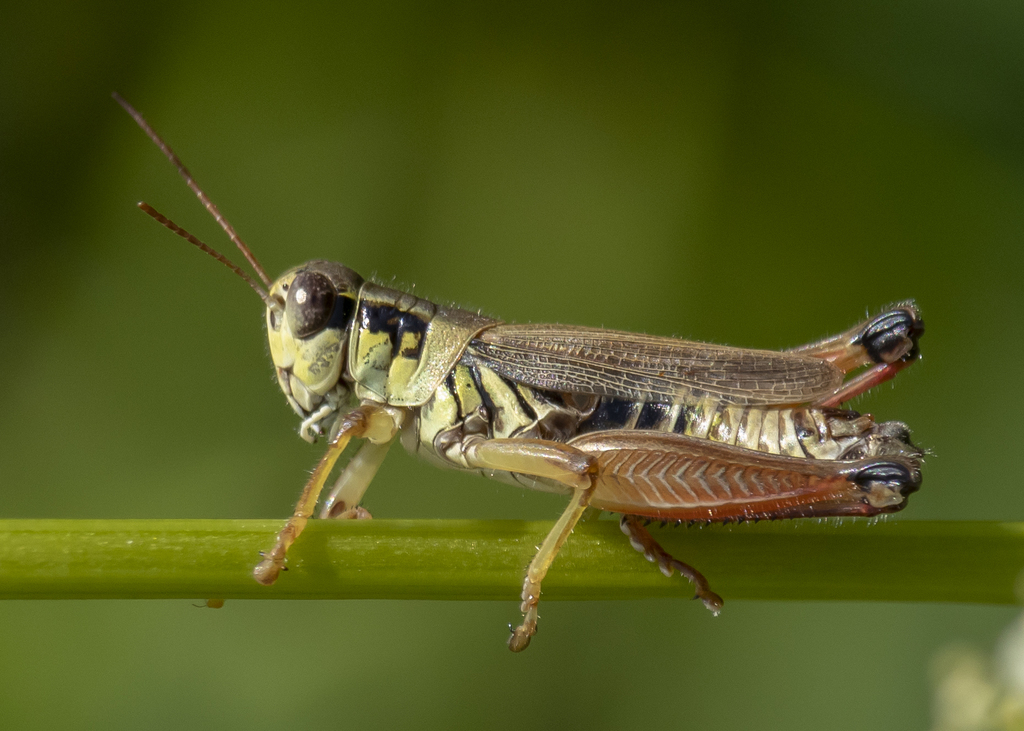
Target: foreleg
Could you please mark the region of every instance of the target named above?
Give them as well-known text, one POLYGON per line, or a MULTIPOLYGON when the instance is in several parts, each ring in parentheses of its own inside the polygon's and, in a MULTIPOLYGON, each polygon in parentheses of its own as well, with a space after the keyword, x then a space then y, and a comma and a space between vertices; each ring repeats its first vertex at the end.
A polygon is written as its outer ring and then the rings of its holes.
POLYGON ((370 402, 365 402, 341 418, 332 431, 332 435, 327 449, 304 488, 293 514, 279 534, 272 548, 263 554, 264 558, 254 569, 254 577, 260 584, 269 585, 274 583, 285 566, 285 559, 288 550, 302 532, 311 516, 326 480, 340 455, 352 438, 365 438, 372 443, 385 444, 391 441, 399 429, 401 422, 400 415, 392 409, 370 402))
POLYGON ((350 519, 368 519, 372 517, 368 510, 358 505, 385 458, 394 440, 382 444, 366 441, 345 467, 328 496, 323 503, 319 514, 319 518, 350 519))

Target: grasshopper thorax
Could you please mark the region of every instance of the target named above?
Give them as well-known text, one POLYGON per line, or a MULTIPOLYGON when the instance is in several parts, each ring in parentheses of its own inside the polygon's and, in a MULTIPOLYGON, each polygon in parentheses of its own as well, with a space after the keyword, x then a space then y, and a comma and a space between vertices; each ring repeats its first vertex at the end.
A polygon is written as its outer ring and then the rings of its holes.
POLYGON ((272 304, 266 310, 268 340, 279 384, 296 413, 304 419, 301 431, 303 438, 313 442, 349 399, 349 388, 343 376, 350 330, 363 280, 357 273, 337 263, 315 260, 287 271, 271 284, 269 293, 272 304))

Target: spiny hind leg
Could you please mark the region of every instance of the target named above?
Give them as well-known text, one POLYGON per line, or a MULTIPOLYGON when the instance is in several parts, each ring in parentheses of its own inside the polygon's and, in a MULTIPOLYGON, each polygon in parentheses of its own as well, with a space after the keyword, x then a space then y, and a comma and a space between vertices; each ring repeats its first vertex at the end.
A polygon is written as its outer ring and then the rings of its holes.
POLYGON ((629 515, 623 515, 620 520, 620 529, 628 537, 633 548, 640 552, 650 561, 656 563, 663 574, 670 578, 675 570, 689 580, 695 589, 695 598, 701 599, 705 606, 716 616, 720 613, 724 603, 723 599, 711 590, 705 577, 696 569, 674 558, 660 546, 642 524, 640 517, 629 515))
POLYGON ((546 537, 527 569, 523 585, 521 609, 524 615, 523 622, 514 629, 507 644, 514 653, 524 650, 537 630, 538 608, 542 582, 560 549, 587 509, 592 495, 593 476, 596 469, 596 458, 564 444, 531 439, 497 439, 487 440, 478 437, 465 440, 461 446, 462 458, 469 467, 506 471, 554 480, 572 488, 573 492, 569 505, 546 537))
POLYGON ((886 363, 878 364, 847 381, 832 393, 812 403, 812 406, 820 408, 836 408, 848 401, 870 390, 880 384, 890 380, 912 363, 913 359, 886 363))
POLYGON ((788 350, 792 352, 809 355, 832 362, 845 373, 860 367, 873 364, 891 364, 901 361, 915 359, 918 353, 918 341, 924 332, 924 324, 919 312, 913 302, 907 302, 857 325, 844 333, 788 350))
POLYGON ((338 519, 369 519, 373 516, 359 504, 385 458, 394 440, 383 443, 375 443, 371 441, 365 441, 343 470, 329 494, 322 504, 319 515, 321 519, 329 518, 338 519))
POLYGON ((866 366, 871 367, 841 385, 837 390, 812 404, 819 407, 835 407, 892 378, 916 359, 919 353, 918 341, 924 332, 924 323, 915 305, 909 301, 862 323, 842 334, 796 348, 789 351, 813 356, 831 362, 845 373, 866 366))
POLYGON ((399 411, 370 402, 363 402, 360 406, 339 419, 334 428, 327 449, 304 488, 292 516, 278 535, 272 548, 262 554, 264 558, 255 568, 253 573, 255 580, 264 585, 272 585, 284 569, 287 551, 304 529, 310 518, 326 481, 337 460, 352 438, 365 438, 371 442, 380 444, 390 442, 398 431, 402 420, 399 411))

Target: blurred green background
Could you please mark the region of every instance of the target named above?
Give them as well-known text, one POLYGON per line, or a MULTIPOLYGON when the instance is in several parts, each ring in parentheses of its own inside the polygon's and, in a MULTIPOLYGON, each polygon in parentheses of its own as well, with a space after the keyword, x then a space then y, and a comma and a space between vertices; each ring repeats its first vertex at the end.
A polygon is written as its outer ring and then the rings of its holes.
MULTIPOLYGON (((4 288, 0 439, 0 517, 231 518, 286 516, 321 449, 306 444, 272 377, 258 300, 243 283, 132 208, 142 198, 232 257, 229 244, 156 149, 108 96, 116 89, 139 108, 176 149, 272 274, 311 258, 329 258, 426 296, 517 321, 561 321, 768 348, 793 346, 844 328, 893 301, 916 297, 928 325, 923 361, 855 407, 912 424, 917 442, 931 450, 923 488, 900 519, 1024 519, 1018 449, 1024 354, 1024 5, 899 2, 776 2, 727 8, 713 2, 645 5, 297 4, 287 11, 272 3, 10 3, 0 10, 0 267, 4 288)), ((731 602, 715 621, 696 603, 666 601, 543 604, 541 632, 528 653, 514 657, 503 646, 514 603, 232 602, 219 611, 193 609, 188 601, 0 603, 0 720, 6 728, 569 727, 923 729, 929 724, 928 658, 954 638, 990 644, 1015 610, 992 607, 731 602)), ((398 450, 387 461, 364 503, 378 518, 556 518, 563 500, 424 466, 398 450)))

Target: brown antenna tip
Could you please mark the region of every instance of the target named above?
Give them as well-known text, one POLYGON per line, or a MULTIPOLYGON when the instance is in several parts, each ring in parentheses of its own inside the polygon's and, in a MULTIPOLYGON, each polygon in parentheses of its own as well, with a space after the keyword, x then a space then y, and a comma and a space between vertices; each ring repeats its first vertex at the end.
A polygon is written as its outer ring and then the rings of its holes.
POLYGON ((265 303, 268 308, 278 310, 282 309, 282 303, 277 299, 272 297, 263 289, 247 274, 225 256, 212 248, 160 213, 147 203, 140 201, 137 205, 141 210, 153 218, 162 225, 188 241, 232 270, 253 288, 265 303))
POLYGON ((112 92, 112 97, 133 119, 137 124, 157 146, 176 168, 188 186, 196 195, 207 210, 215 219, 231 240, 243 254, 264 284, 269 287, 271 282, 264 269, 231 225, 196 182, 189 171, 170 147, 153 129, 139 112, 116 92, 112 92))

